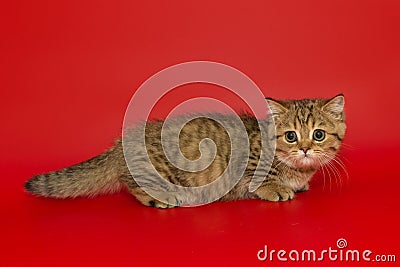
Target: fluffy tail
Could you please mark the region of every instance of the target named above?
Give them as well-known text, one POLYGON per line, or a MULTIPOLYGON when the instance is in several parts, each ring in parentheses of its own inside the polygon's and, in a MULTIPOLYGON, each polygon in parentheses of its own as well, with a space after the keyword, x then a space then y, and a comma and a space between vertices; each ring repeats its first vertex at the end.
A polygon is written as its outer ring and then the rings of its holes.
POLYGON ((123 164, 121 161, 121 155, 116 155, 117 149, 113 148, 87 161, 56 171, 45 174, 38 175, 32 178, 25 183, 25 190, 34 194, 48 197, 59 198, 74 198, 80 196, 85 196, 92 197, 99 194, 112 193, 117 192, 123 187, 119 179, 121 168, 120 166, 124 164, 124 159, 122 155, 123 164))

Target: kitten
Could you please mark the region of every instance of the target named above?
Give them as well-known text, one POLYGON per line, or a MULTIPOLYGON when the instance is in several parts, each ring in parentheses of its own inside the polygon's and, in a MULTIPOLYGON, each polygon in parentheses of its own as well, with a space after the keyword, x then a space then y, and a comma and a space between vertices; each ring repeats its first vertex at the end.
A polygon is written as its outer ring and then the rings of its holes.
MULTIPOLYGON (((345 134, 344 95, 339 95, 331 99, 275 100, 270 98, 266 99, 274 121, 276 145, 275 154, 270 156, 271 167, 256 174, 263 176, 261 185, 254 191, 249 190, 249 184, 255 172, 264 149, 261 145, 260 127, 257 120, 249 115, 241 115, 240 118, 246 129, 249 147, 245 147, 248 157, 240 160, 246 162, 244 172, 237 184, 219 200, 230 200, 250 198, 272 201, 284 201, 293 199, 296 192, 308 190, 308 183, 318 169, 335 158, 345 134)), ((99 194, 119 192, 125 186, 142 204, 159 208, 168 208, 178 206, 182 203, 177 195, 175 200, 162 201, 151 196, 133 178, 127 166, 122 139, 118 139, 114 147, 85 162, 53 172, 36 176, 26 182, 25 189, 33 194, 56 198, 72 198, 80 196, 94 196, 99 194)), ((200 117, 189 121, 179 132, 179 146, 183 155, 191 161, 200 158, 199 142, 205 138, 212 139, 216 147, 215 158, 208 167, 197 172, 189 172, 178 169, 166 158, 161 143, 161 128, 165 122, 159 121, 146 123, 145 133, 146 147, 151 164, 163 178, 172 183, 186 187, 199 187, 214 181, 224 172, 228 165, 231 153, 231 142, 243 142, 239 140, 230 140, 229 136, 222 126, 210 118, 200 117)), ((133 129, 127 136, 128 151, 134 151, 128 154, 130 160, 141 163, 145 155, 136 151, 134 143, 137 133, 133 129)), ((149 169, 143 162, 143 167, 132 175, 146 179, 151 176, 149 169)), ((232 116, 219 114, 219 119, 232 123, 232 116)), ((216 193, 211 190, 206 192, 207 198, 216 193)))

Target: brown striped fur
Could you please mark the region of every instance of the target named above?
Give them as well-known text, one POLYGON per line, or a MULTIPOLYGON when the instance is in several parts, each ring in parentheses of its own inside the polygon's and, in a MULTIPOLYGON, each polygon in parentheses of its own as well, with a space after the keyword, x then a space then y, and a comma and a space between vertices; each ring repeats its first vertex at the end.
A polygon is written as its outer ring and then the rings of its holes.
MULTIPOLYGON (((341 94, 331 99, 311 99, 279 101, 267 98, 267 101, 272 112, 275 124, 276 149, 271 168, 264 171, 265 179, 261 186, 254 192, 249 192, 248 186, 260 158, 260 154, 262 150, 259 126, 256 119, 251 116, 245 115, 241 116, 249 138, 250 146, 250 152, 245 172, 242 178, 236 186, 219 200, 231 200, 247 198, 253 198, 274 201, 285 201, 293 198, 295 192, 307 190, 309 181, 314 174, 322 165, 329 164, 335 157, 345 133, 344 98, 341 94), (325 140, 318 142, 313 139, 313 133, 315 129, 323 130, 326 134, 325 140), (290 144, 285 138, 285 134, 289 131, 295 131, 299 139, 290 144)), ((33 194, 57 198, 72 198, 80 196, 94 196, 100 194, 117 192, 125 186, 143 205, 165 208, 179 206, 179 201, 172 205, 161 202, 150 196, 141 189, 132 177, 127 167, 123 152, 122 140, 118 138, 114 147, 100 155, 82 163, 57 171, 36 176, 26 182, 25 189, 33 194)), ((146 146, 152 164, 163 178, 175 184, 185 186, 199 186, 208 184, 218 178, 228 165, 232 142, 223 127, 209 118, 197 118, 186 124, 180 132, 179 141, 182 154, 191 161, 200 157, 199 144, 205 137, 213 140, 217 148, 217 153, 213 162, 204 170, 194 173, 182 171, 173 166, 166 158, 161 145, 160 134, 164 121, 146 123, 146 146)), ((135 153, 131 155, 136 160, 141 160, 142 155, 135 153)), ((229 120, 230 117, 221 115, 222 119, 229 120)), ((142 173, 133 175, 146 175, 142 173)), ((134 146, 131 151, 135 151, 134 146)))

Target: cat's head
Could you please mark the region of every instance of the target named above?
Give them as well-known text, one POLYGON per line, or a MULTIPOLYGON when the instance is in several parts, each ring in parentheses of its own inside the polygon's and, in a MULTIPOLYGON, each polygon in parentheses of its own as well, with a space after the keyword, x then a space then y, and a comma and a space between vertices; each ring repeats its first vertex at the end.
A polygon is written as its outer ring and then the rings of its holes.
POLYGON ((316 170, 322 165, 333 159, 340 147, 345 134, 346 127, 345 123, 344 106, 345 101, 343 95, 338 95, 331 99, 277 100, 267 98, 267 102, 275 122, 276 130, 276 156, 278 160, 293 168, 308 170, 316 170))

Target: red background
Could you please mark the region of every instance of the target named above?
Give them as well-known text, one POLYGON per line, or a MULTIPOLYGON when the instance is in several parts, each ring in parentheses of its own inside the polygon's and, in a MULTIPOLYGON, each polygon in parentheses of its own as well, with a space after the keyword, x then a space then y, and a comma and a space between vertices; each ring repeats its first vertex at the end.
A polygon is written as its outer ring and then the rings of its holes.
MULTIPOLYGON (((400 185, 398 165, 400 144, 398 118, 400 55, 399 19, 400 1, 257 1, 40 1, 9 1, 1 7, 0 115, 1 113, 0 266, 225 266, 273 265, 279 262, 257 262, 256 253, 266 244, 272 249, 326 249, 342 237, 348 241, 349 249, 369 249, 378 254, 397 254, 400 246, 398 189, 400 185), (103 151, 120 133, 124 112, 131 97, 140 84, 155 73, 171 65, 192 60, 207 60, 221 62, 237 68, 254 80, 266 96, 278 98, 329 97, 339 93, 345 93, 348 124, 347 146, 342 151, 350 178, 342 174, 343 186, 327 178, 325 187, 321 173, 317 174, 309 192, 298 194, 294 202, 270 203, 255 200, 213 204, 201 207, 159 210, 143 207, 125 193, 93 199, 59 200, 35 198, 23 192, 23 183, 31 176, 82 161, 103 151)), ((220 94, 216 88, 198 86, 192 90, 220 94)), ((338 263, 324 262, 315 266, 334 266, 338 263)), ((166 112, 161 105, 160 116, 166 112)))

